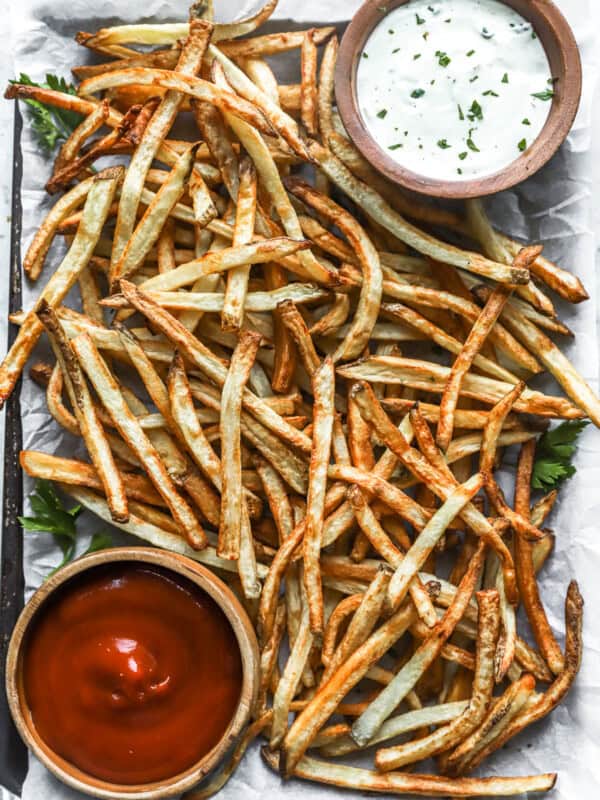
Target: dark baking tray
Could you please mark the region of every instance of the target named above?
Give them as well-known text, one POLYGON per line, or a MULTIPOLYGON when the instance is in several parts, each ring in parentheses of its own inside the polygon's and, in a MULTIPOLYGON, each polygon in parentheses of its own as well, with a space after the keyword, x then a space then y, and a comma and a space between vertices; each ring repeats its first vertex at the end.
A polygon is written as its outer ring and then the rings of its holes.
MULTIPOLYGON (((27 751, 16 731, 9 712, 4 688, 6 654, 11 633, 23 605, 24 589, 22 531, 17 518, 22 512, 22 475, 18 465, 22 441, 20 395, 20 381, 6 404, 5 417, 4 480, 3 491, 3 520, 0 571, 0 680, 2 688, 0 692, 0 784, 16 795, 20 795, 27 767, 27 751)), ((21 142, 22 118, 15 100, 14 107, 14 144, 9 277, 10 284, 9 312, 20 310, 22 300, 21 285, 22 279, 20 245, 22 216, 21 193, 22 163, 21 142)), ((16 326, 10 324, 8 335, 8 346, 13 343, 17 331, 16 326)))

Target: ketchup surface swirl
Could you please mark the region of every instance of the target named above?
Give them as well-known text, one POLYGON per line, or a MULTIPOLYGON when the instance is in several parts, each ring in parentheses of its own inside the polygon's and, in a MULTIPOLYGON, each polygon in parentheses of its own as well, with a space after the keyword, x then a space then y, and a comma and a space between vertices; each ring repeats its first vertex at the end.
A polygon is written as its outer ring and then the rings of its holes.
POLYGON ((88 774, 113 783, 128 784, 148 783, 168 778, 188 769, 219 742, 236 710, 242 686, 242 662, 235 635, 224 613, 204 591, 184 578, 155 566, 126 562, 91 569, 61 587, 36 615, 25 647, 23 669, 25 694, 38 735, 59 755, 88 774))

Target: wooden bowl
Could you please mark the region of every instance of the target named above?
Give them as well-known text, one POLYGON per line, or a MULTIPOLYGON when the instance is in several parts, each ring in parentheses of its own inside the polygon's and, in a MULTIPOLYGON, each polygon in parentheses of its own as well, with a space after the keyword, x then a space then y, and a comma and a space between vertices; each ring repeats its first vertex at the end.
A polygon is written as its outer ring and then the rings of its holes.
POLYGON ((367 0, 356 13, 346 30, 341 42, 335 73, 335 92, 338 109, 345 128, 353 142, 367 160, 390 180, 409 190, 439 198, 461 199, 484 196, 510 188, 534 174, 554 155, 569 133, 577 112, 581 96, 582 78, 580 55, 572 30, 558 8, 549 0, 501 0, 533 24, 546 52, 553 76, 558 78, 548 119, 538 137, 526 152, 502 170, 486 176, 462 181, 445 181, 422 176, 398 164, 378 145, 364 124, 357 102, 356 89, 357 63, 366 41, 375 27, 389 11, 405 3, 409 0, 389 0, 383 7, 380 0, 367 0))
POLYGON ((114 800, 155 800, 179 794, 194 787, 222 760, 248 721, 259 683, 259 650, 252 624, 243 608, 228 587, 205 567, 181 555, 157 549, 140 547, 122 547, 105 550, 76 560, 52 576, 37 590, 20 615, 12 635, 8 650, 6 670, 6 688, 9 706, 15 724, 24 742, 43 764, 62 782, 75 789, 94 796, 114 800), (113 784, 88 775, 58 755, 42 740, 37 732, 27 705, 23 682, 23 658, 25 637, 35 614, 56 589, 75 576, 97 566, 120 562, 140 562, 160 566, 188 579, 206 592, 219 606, 229 621, 239 645, 242 663, 242 686, 238 707, 221 741, 203 758, 187 770, 168 779, 141 785, 113 784))

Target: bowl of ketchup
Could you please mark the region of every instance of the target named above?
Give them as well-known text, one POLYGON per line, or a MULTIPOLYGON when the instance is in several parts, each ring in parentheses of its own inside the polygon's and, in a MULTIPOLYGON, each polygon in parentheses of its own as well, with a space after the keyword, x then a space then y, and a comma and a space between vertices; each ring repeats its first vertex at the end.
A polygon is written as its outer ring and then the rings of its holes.
POLYGON ((127 547, 97 552, 74 562, 48 579, 25 606, 11 638, 7 661, 7 695, 13 719, 23 740, 44 765, 68 786, 98 797, 153 800, 181 793, 195 786, 223 759, 249 719, 258 684, 259 652, 252 624, 233 592, 209 570, 183 556, 151 548, 127 547))

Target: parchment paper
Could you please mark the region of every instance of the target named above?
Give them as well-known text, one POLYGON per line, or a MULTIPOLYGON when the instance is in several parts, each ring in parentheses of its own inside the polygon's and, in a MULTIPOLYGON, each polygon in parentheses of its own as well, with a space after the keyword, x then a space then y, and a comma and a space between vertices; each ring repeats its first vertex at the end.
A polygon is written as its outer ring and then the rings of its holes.
MULTIPOLYGON (((594 611, 600 595, 600 538, 597 530, 600 517, 600 434, 589 429, 582 438, 576 463, 578 474, 564 489, 550 522, 557 535, 556 551, 544 569, 541 585, 551 624, 562 636, 564 595, 569 580, 576 575, 586 601, 584 662, 576 684, 567 701, 547 719, 526 732, 485 763, 482 774, 526 774, 556 770, 560 773, 557 787, 548 796, 555 800, 595 800, 599 795, 598 767, 600 731, 600 628, 594 611)), ((597 4, 592 0, 557 0, 577 34, 584 67, 583 102, 573 130, 560 152, 543 171, 516 190, 497 196, 489 204, 494 221, 504 230, 530 241, 543 241, 548 256, 576 272, 586 285, 592 299, 575 307, 558 305, 565 320, 577 335, 574 341, 560 344, 592 386, 598 388, 597 285, 594 266, 595 242, 592 225, 592 124, 599 41, 597 4)), ((153 0, 130 0, 127 4, 110 0, 95 5, 86 0, 13 0, 11 19, 12 74, 26 73, 38 80, 48 71, 69 76, 69 67, 84 60, 85 52, 73 43, 73 33, 119 22, 184 20, 188 4, 153 0)), ((342 794, 336 790, 292 780, 285 785, 263 765, 256 746, 220 795, 225 800, 261 798, 306 798, 342 794)), ((70 455, 78 454, 74 439, 59 429, 46 411, 43 393, 25 377, 22 393, 24 447, 70 455)), ((49 162, 40 155, 25 123, 22 144, 24 159, 23 196, 23 246, 27 245, 49 205, 43 186, 49 174, 49 162)), ((281 0, 275 20, 324 24, 347 21, 359 5, 359 0, 281 0)), ((25 566, 27 597, 41 582, 49 570, 58 563, 59 554, 47 534, 25 534, 25 566)), ((33 757, 23 792, 23 800, 73 800, 82 796, 61 786, 33 757)), ((246 15, 257 3, 216 0, 218 19, 229 20, 246 15)), ((54 246, 42 281, 59 262, 61 252, 54 246)), ((38 289, 24 285, 24 307, 30 308, 38 289)), ((86 519, 88 531, 103 527, 96 520, 86 519)), ((0 289, 3 305, 7 290, 6 280, 0 289)), ((25 496, 32 488, 26 480, 25 496)), ((115 542, 127 540, 117 533, 115 542)), ((88 544, 82 536, 81 550, 88 544)))

